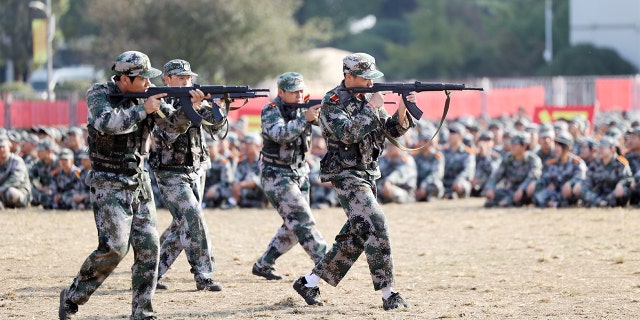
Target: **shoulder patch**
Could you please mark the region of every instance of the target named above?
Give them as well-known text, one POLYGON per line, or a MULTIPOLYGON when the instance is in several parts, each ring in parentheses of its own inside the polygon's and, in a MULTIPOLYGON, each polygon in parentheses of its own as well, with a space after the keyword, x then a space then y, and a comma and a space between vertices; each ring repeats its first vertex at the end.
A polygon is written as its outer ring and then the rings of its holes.
POLYGON ((271 107, 273 107, 277 105, 275 102, 270 102, 269 105, 271 107))
POLYGON ((80 169, 76 169, 74 172, 75 176, 78 178, 82 177, 81 176, 81 171, 80 169))
POLYGON ((617 157, 617 161, 621 163, 626 166, 630 165, 629 164, 628 158, 627 160, 624 156, 620 155, 618 155, 617 157))
POLYGON ((441 159, 443 156, 443 154, 439 152, 436 152, 434 155, 435 158, 437 159, 441 159))
POLYGON ((465 152, 471 154, 475 154, 475 153, 474 149, 471 148, 467 146, 465 146, 464 151, 465 152))
POLYGON ((330 99, 330 100, 335 102, 339 100, 339 99, 338 95, 334 93, 329 99, 330 99))
POLYGON ((550 165, 554 164, 558 162, 558 159, 557 158, 554 158, 550 159, 545 162, 547 164, 545 165, 550 165))

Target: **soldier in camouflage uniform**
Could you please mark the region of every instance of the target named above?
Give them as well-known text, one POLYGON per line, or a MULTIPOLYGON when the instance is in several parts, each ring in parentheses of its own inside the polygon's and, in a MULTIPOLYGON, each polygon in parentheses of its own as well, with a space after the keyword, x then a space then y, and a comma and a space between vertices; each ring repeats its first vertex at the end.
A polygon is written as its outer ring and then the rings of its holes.
MULTIPOLYGON (((313 271, 295 281, 293 287, 305 300, 307 304, 322 305, 318 283, 321 278, 332 286, 337 286, 361 254, 365 254, 373 282, 374 290, 382 290, 383 307, 385 310, 408 306, 399 293, 391 291, 394 280, 394 272, 386 218, 377 200, 375 180, 381 176, 377 161, 383 149, 385 138, 402 136, 409 128, 415 126, 402 101, 394 115, 390 117, 383 106, 384 98, 381 93, 365 94, 356 94, 344 89, 348 88, 372 86, 372 80, 384 76, 376 68, 375 59, 366 53, 354 53, 343 58, 343 82, 325 95, 320 114, 320 121, 323 135, 327 140, 328 150, 321 163, 321 180, 331 181, 348 218, 335 240, 333 247, 315 267, 313 271)), ((413 92, 407 96, 408 101, 415 103, 417 94, 413 92)))
POLYGON ((309 175, 310 185, 310 203, 312 209, 334 207, 338 205, 338 201, 337 196, 330 182, 322 182, 320 178, 320 173, 321 169, 320 162, 322 158, 326 153, 327 149, 325 140, 320 133, 316 135, 312 135, 311 149, 307 162, 309 163, 310 171, 309 175))
POLYGON ((0 209, 5 208, 25 208, 29 206, 31 194, 31 185, 28 172, 25 164, 22 158, 10 151, 10 147, 11 143, 6 135, 0 135, 0 209))
POLYGON ((627 160, 616 152, 617 141, 609 137, 603 137, 600 141, 598 146, 599 158, 592 162, 587 169, 589 173, 581 186, 577 186, 575 192, 580 194, 584 206, 591 207, 604 207, 625 206, 629 198, 629 190, 627 186, 632 177, 631 169, 627 160))
POLYGON ((626 132, 626 137, 625 144, 627 151, 624 156, 628 160, 631 171, 635 178, 629 184, 630 191, 630 204, 634 205, 638 205, 640 201, 640 127, 635 127, 626 132))
POLYGON ((544 168, 546 169, 546 164, 548 160, 555 158, 554 147, 555 149, 555 137, 556 135, 553 126, 548 124, 540 126, 539 131, 539 144, 540 148, 536 153, 540 159, 544 168))
POLYGON ((481 197, 484 193, 485 184, 493 172, 498 166, 500 164, 501 158, 499 154, 493 150, 493 133, 489 131, 487 132, 482 132, 479 136, 477 146, 478 151, 475 157, 476 167, 474 176, 471 181, 472 188, 471 193, 471 197, 481 197))
POLYGON ((81 210, 89 209, 91 207, 90 198, 90 186, 85 183, 86 178, 91 170, 91 162, 88 153, 84 152, 79 154, 80 161, 81 165, 80 168, 81 170, 79 182, 77 183, 73 197, 73 208, 81 210))
POLYGON ((55 209, 62 209, 67 210, 75 208, 73 199, 77 186, 81 182, 80 179, 81 169, 74 165, 74 156, 73 151, 67 148, 63 148, 60 153, 58 159, 58 167, 52 173, 52 179, 50 189, 52 192, 52 207, 55 209))
POLYGON ((20 155, 24 161, 26 166, 29 171, 31 168, 38 160, 36 148, 38 143, 39 143, 39 139, 37 135, 33 134, 29 134, 26 138, 22 145, 20 155))
POLYGON ((29 174, 32 186, 32 192, 31 205, 36 206, 41 205, 46 209, 51 209, 52 205, 51 200, 52 194, 50 187, 52 180, 52 173, 58 166, 57 156, 55 152, 56 148, 55 142, 50 139, 41 139, 37 147, 38 160, 30 169, 29 174))
POLYGON ((261 123, 263 143, 262 151, 261 176, 262 188, 269 202, 277 211, 283 222, 268 245, 266 250, 253 266, 252 273, 270 280, 278 280, 283 278, 274 272, 274 266, 277 259, 299 243, 315 264, 323 257, 326 251, 326 242, 317 228, 310 207, 310 183, 309 178, 310 168, 306 161, 306 157, 311 145, 312 124, 317 125, 320 104, 309 108, 301 108, 289 105, 296 103, 304 103, 304 91, 306 87, 302 75, 295 72, 287 72, 280 75, 277 80, 278 96, 271 102, 263 107, 261 114, 261 123))
POLYGON ((599 142, 592 137, 584 137, 584 138, 579 149, 580 150, 578 155, 584 160, 588 168, 591 163, 598 159, 599 155, 598 148, 599 142))
POLYGON ((449 147, 442 151, 445 159, 445 173, 443 178, 443 182, 445 189, 445 198, 450 199, 469 197, 471 190, 471 180, 475 173, 475 157, 472 153, 471 149, 462 143, 463 136, 466 134, 466 129, 460 123, 454 123, 449 126, 449 147))
POLYGON ((416 201, 428 201, 433 197, 440 200, 444 195, 444 187, 443 182, 445 163, 444 155, 438 150, 439 144, 439 135, 434 136, 436 129, 424 129, 418 136, 418 145, 420 146, 429 143, 413 156, 417 167, 417 187, 415 193, 416 201), (433 136, 433 140, 429 141, 433 136))
POLYGON ((207 141, 211 166, 206 173, 205 186, 204 203, 206 208, 218 208, 225 209, 230 207, 229 199, 233 199, 231 192, 231 185, 233 181, 233 171, 231 167, 231 162, 220 153, 220 141, 211 139, 207 141))
MULTIPOLYGON (((224 123, 224 119, 217 123, 213 120, 212 114, 206 109, 208 102, 202 99, 196 100, 191 99, 202 116, 214 125, 192 125, 184 134, 173 134, 156 127, 153 132, 155 145, 149 156, 149 164, 155 176, 162 197, 173 218, 171 223, 161 236, 160 258, 157 289, 168 289, 168 285, 162 278, 183 250, 193 273, 197 290, 221 291, 223 287, 212 279, 215 261, 202 206, 204 191, 205 172, 210 166, 209 151, 206 145, 205 129, 209 134, 214 135, 224 123)), ((192 71, 189 61, 174 59, 167 62, 163 68, 163 80, 166 85, 172 87, 184 87, 193 85, 193 78, 198 75, 192 71)), ((176 110, 181 110, 181 100, 176 99, 169 101, 176 110)))
MULTIPOLYGON (((148 172, 143 169, 151 132, 156 125, 168 132, 185 133, 191 124, 181 112, 175 112, 172 106, 163 102, 164 93, 153 95, 142 103, 138 98, 120 102, 121 98, 109 98, 111 93, 144 92, 151 86, 150 78, 158 76, 163 72, 152 67, 148 57, 141 52, 127 51, 117 57, 112 68, 114 75, 109 82, 94 85, 87 91, 89 143, 89 153, 92 163, 92 170, 86 179, 91 188, 91 199, 99 240, 98 248, 88 256, 70 287, 63 289, 60 294, 59 319, 68 319, 77 312, 78 306, 85 303, 125 257, 131 245, 135 251, 131 282, 132 298, 131 319, 155 319, 152 302, 156 287, 159 252, 156 212, 148 172)), ((201 101, 204 95, 200 90, 191 90, 193 100, 201 101)))
POLYGON ((249 133, 242 136, 242 141, 244 148, 244 153, 237 166, 233 183, 232 184, 232 194, 235 201, 240 208, 263 208, 267 200, 261 184, 260 164, 259 160, 260 156, 260 151, 262 144, 262 139, 260 135, 256 133, 249 133))
MULTIPOLYGON (((384 153, 380 158, 379 165, 381 176, 376 182, 376 186, 378 191, 378 200, 382 203, 411 203, 416 201, 415 196, 415 192, 417 184, 417 167, 415 161, 411 155, 392 143, 388 143, 384 153)), ((400 138, 397 141, 403 144, 404 140, 400 138)))
POLYGON ((504 155, 499 165, 488 180, 485 186, 485 196, 486 198, 485 207, 492 207, 497 206, 504 207, 525 205, 531 203, 531 201, 537 180, 541 177, 542 171, 542 166, 540 158, 534 153, 528 150, 530 137, 524 132, 517 132, 510 138, 511 148, 511 152, 504 155))
POLYGON ((573 138, 568 131, 560 131, 556 137, 554 151, 557 157, 547 161, 547 166, 537 183, 534 198, 534 204, 538 207, 565 207, 576 203, 580 196, 575 190, 581 190, 579 186, 586 177, 587 167, 583 160, 572 152, 573 148, 573 138))

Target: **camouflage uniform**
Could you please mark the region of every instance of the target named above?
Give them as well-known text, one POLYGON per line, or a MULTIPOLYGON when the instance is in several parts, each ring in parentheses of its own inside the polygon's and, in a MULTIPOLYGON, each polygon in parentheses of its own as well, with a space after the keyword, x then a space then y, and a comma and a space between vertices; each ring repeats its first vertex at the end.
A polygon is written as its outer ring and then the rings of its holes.
MULTIPOLYGON (((142 103, 133 98, 115 106, 108 94, 121 92, 114 80, 101 84, 96 84, 87 91, 89 142, 89 152, 92 163, 92 170, 87 177, 87 182, 91 187, 91 198, 99 240, 98 247, 86 259, 71 286, 61 292, 60 314, 65 310, 67 318, 76 311, 71 306, 84 304, 124 258, 132 245, 135 252, 132 269, 132 306, 131 319, 141 319, 154 316, 152 302, 157 280, 159 242, 158 237, 156 212, 148 173, 143 166, 150 134, 155 125, 162 125, 167 132, 185 132, 190 124, 184 117, 175 117, 174 109, 169 104, 161 104, 161 112, 168 117, 161 120, 157 113, 148 115, 142 103)), ((116 58, 113 68, 116 75, 121 77, 134 76, 145 78, 155 77, 161 74, 160 70, 151 67, 148 57, 141 52, 127 51, 116 58)))
MULTIPOLYGON (((495 169, 500 165, 501 157, 499 153, 492 150, 488 154, 484 155, 480 153, 475 155, 475 161, 476 165, 475 170, 475 174, 473 178, 473 182, 471 196, 478 197, 482 196, 487 181, 495 169)), ((493 134, 490 132, 483 132, 478 139, 481 141, 493 140, 493 134)))
POLYGON ((422 200, 429 201, 430 197, 434 196, 438 198, 442 198, 445 192, 443 182, 445 163, 444 155, 438 150, 434 148, 432 152, 427 155, 421 152, 413 156, 417 167, 417 188, 426 190, 427 194, 425 199, 416 199, 422 202, 422 200))
MULTIPOLYGON (((382 106, 375 110, 366 101, 359 96, 343 90, 345 86, 344 80, 339 86, 328 92, 323 101, 320 116, 320 121, 323 135, 327 140, 328 150, 321 163, 321 181, 331 181, 348 219, 336 237, 332 248, 314 268, 312 272, 332 286, 337 286, 361 254, 365 253, 375 291, 394 285, 394 272, 387 224, 385 215, 377 200, 375 180, 381 176, 377 160, 384 147, 385 133, 398 138, 414 125, 410 116, 406 113, 409 125, 406 129, 400 124, 397 112, 391 118, 382 106)), ((368 79, 378 78, 383 74, 376 70, 373 58, 365 54, 358 53, 346 57, 344 67, 346 72, 368 79)))
MULTIPOLYGON (((638 205, 640 201, 640 151, 634 151, 632 150, 623 155, 628 160, 631 171, 634 177, 627 185, 630 189, 630 204, 634 205, 638 205)), ((640 128, 633 128, 627 132, 627 135, 631 135, 640 136, 640 128)))
POLYGON ((211 199, 204 199, 205 207, 210 208, 217 208, 222 206, 226 201, 232 197, 230 187, 233 180, 233 171, 231 167, 231 162, 221 154, 217 154, 215 157, 210 159, 211 167, 206 171, 205 188, 205 192, 211 188, 215 188, 216 192, 215 198, 211 199))
MULTIPOLYGON (((445 194, 450 197, 456 197, 455 192, 452 188, 453 184, 456 183, 460 184, 465 193, 456 196, 467 197, 470 195, 471 187, 471 180, 475 174, 475 157, 472 153, 471 149, 463 144, 461 144, 456 148, 450 147, 444 150, 443 153, 445 160, 445 173, 443 178, 443 182, 445 189, 445 194)), ((463 126, 457 123, 455 123, 450 126, 449 130, 460 134, 464 134, 465 130, 463 126)))
MULTIPOLYGON (((53 157, 47 160, 47 162, 39 158, 30 169, 29 174, 32 186, 31 196, 31 205, 36 206, 42 205, 46 209, 52 209, 52 194, 49 188, 52 182, 53 172, 57 169, 58 165, 57 156, 53 155, 53 157)), ((53 152, 55 146, 53 141, 49 139, 44 139, 39 142, 37 149, 53 152)))
MULTIPOLYGON (((494 189, 495 197, 493 201, 487 200, 486 206, 490 207, 498 204, 502 202, 507 206, 514 205, 519 205, 523 203, 513 203, 513 196, 517 190, 522 190, 524 198, 526 194, 526 189, 529 184, 538 180, 542 173, 542 164, 540 158, 534 153, 530 151, 525 151, 524 156, 522 160, 518 160, 510 153, 506 154, 502 159, 500 164, 488 180, 485 186, 485 190, 494 189)), ((525 204, 527 200, 523 198, 525 204)))
MULTIPOLYGON (((256 184, 256 188, 242 188, 240 200, 237 206, 244 208, 259 208, 263 207, 266 200, 266 197, 261 185, 260 163, 258 158, 252 160, 245 156, 238 163, 235 173, 234 181, 239 182, 239 181, 250 180, 256 184)), ((253 139, 250 135, 245 135, 242 140, 253 139)))
MULTIPOLYGON (((380 192, 378 192, 378 198, 381 203, 410 203, 415 202, 415 192, 417 185, 417 166, 412 156, 402 151, 401 157, 392 157, 385 154, 379 159, 379 166, 381 173, 381 178, 376 181, 378 191, 382 190, 383 186, 387 182, 391 184, 391 197, 386 197, 380 192)), ((394 146, 390 146, 386 149, 393 148, 398 148, 394 146)))
MULTIPOLYGON (((584 205, 589 207, 596 206, 601 206, 600 202, 606 202, 606 206, 622 206, 626 205, 629 195, 629 188, 624 185, 628 185, 628 181, 632 179, 632 175, 629 163, 623 156, 614 153, 609 163, 604 164, 601 158, 592 161, 588 168, 589 173, 583 183, 581 189, 581 198, 584 205), (621 181, 624 188, 623 196, 617 198, 613 191, 621 181)), ((600 141, 600 146, 615 146, 612 139, 605 138, 600 141)))
POLYGON ((10 142, 7 136, 3 134, 0 138, 0 145, 7 149, 7 157, 0 165, 0 200, 3 208, 24 208, 29 206, 31 194, 31 185, 28 172, 25 164, 22 158, 8 150, 10 146, 10 142))
MULTIPOLYGON (((209 152, 206 144, 204 124, 190 126, 186 132, 181 134, 169 133, 156 126, 153 132, 155 139, 155 147, 149 157, 149 164, 157 180, 158 186, 165 205, 169 210, 173 218, 171 223, 164 232, 162 236, 158 274, 158 278, 162 278, 180 254, 184 250, 196 283, 204 288, 207 281, 212 278, 215 262, 202 206, 204 191, 205 172, 210 166, 209 152)), ((198 76, 190 70, 190 64, 185 60, 175 59, 166 63, 163 70, 164 76, 179 75, 198 76)), ((207 129, 214 134, 218 131, 224 120, 207 129)), ((210 114, 204 114, 207 109, 203 108, 198 111, 210 122, 214 121, 210 114)), ((181 110, 180 100, 176 99, 170 102, 177 110, 181 110)))
POLYGON ((574 154, 570 153, 567 161, 563 163, 558 157, 547 161, 547 167, 542 174, 536 185, 536 190, 534 198, 534 204, 539 207, 546 207, 548 202, 555 201, 560 206, 567 206, 572 199, 564 199, 561 194, 561 188, 566 183, 570 183, 572 186, 576 183, 582 182, 586 178, 587 167, 583 160, 574 154), (553 186, 552 190, 548 186, 553 186))
MULTIPOLYGON (((305 112, 309 109, 287 106, 279 95, 270 103, 264 106, 261 112, 261 122, 263 143, 262 152, 262 167, 261 174, 263 190, 270 203, 277 211, 283 222, 270 242, 265 251, 255 264, 257 268, 272 268, 277 259, 299 243, 315 264, 325 255, 327 244, 315 224, 315 219, 311 211, 309 200, 310 184, 309 176, 310 170, 306 160, 306 155, 311 145, 311 129, 312 123, 306 120, 305 112)), ((305 89, 304 81, 300 73, 288 72, 278 76, 278 89, 294 93, 305 89)))
POLYGON ((334 189, 330 186, 325 186, 320 179, 320 165, 321 157, 311 154, 307 160, 310 170, 309 176, 310 184, 310 203, 312 208, 334 207, 338 205, 337 197, 334 189))
MULTIPOLYGON (((66 172, 60 164, 52 173, 52 180, 50 185, 50 189, 52 192, 52 199, 53 197, 52 205, 54 209, 62 209, 67 210, 75 208, 73 197, 76 193, 77 185, 83 182, 80 179, 82 170, 73 164, 66 172), (57 202, 54 200, 58 198, 57 202)), ((59 159, 73 159, 73 151, 65 148, 60 153, 59 159)))

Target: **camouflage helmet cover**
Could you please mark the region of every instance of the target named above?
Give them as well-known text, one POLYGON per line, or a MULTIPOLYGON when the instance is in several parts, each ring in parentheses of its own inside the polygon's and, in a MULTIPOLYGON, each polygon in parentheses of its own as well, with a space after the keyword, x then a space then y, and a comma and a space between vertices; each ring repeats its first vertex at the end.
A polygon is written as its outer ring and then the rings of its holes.
POLYGON ((147 55, 138 51, 126 51, 118 56, 115 60, 112 70, 116 75, 135 76, 146 78, 153 78, 163 74, 160 70, 153 68, 147 55))
POLYGON ((306 85, 305 85, 303 77, 300 73, 294 72, 287 72, 280 75, 277 80, 278 89, 290 92, 294 92, 306 89, 306 85))
POLYGON ((180 75, 198 76, 198 74, 193 72, 189 62, 185 60, 179 59, 173 59, 166 63, 163 67, 163 75, 175 75, 182 76, 180 75))
POLYGON ((375 58, 368 54, 364 53, 355 53, 347 56, 343 59, 343 73, 361 77, 368 80, 382 77, 385 75, 376 68, 375 58))

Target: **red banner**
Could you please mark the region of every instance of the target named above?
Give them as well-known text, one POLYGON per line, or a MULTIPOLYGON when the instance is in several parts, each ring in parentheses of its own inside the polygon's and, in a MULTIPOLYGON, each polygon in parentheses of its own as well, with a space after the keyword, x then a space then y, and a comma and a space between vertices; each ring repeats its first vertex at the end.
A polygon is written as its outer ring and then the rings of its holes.
POLYGON ((534 111, 533 116, 533 121, 536 123, 552 123, 559 119, 572 120, 575 116, 582 115, 589 121, 590 126, 592 126, 595 114, 595 109, 593 105, 577 106, 558 106, 544 105, 542 106, 537 106, 534 111))

